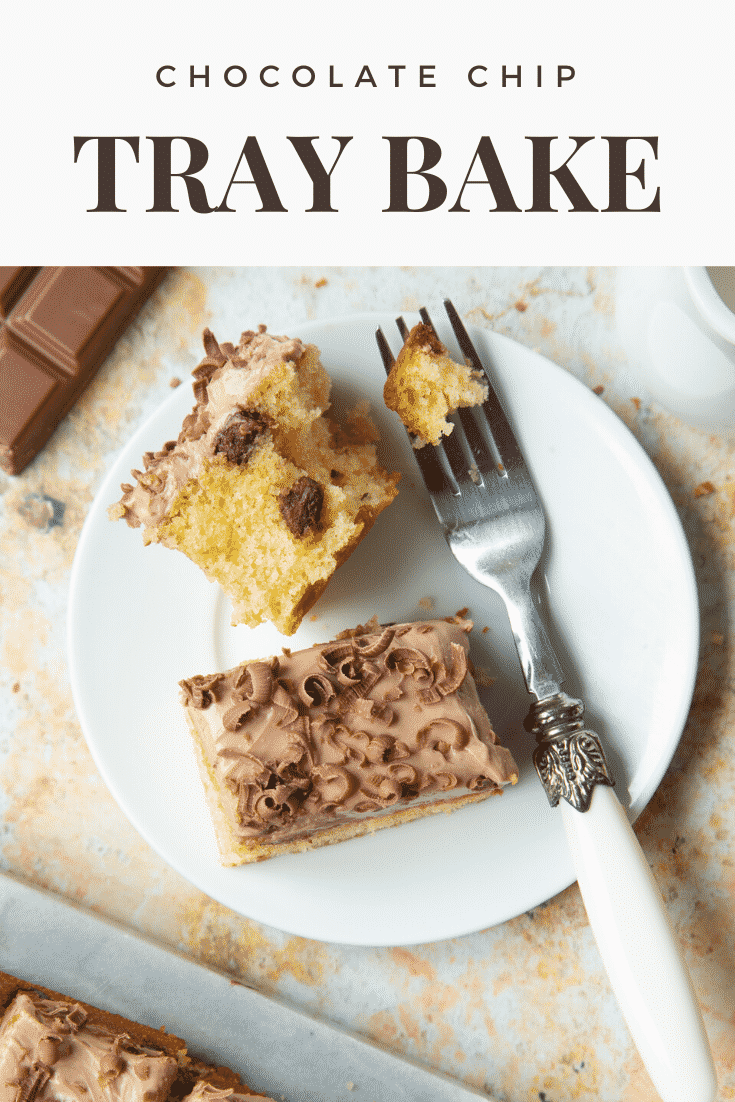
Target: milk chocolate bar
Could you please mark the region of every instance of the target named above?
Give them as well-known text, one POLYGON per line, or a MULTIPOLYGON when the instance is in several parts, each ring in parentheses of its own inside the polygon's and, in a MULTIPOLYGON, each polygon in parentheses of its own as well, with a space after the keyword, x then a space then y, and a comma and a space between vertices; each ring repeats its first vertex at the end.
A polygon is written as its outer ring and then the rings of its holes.
POLYGON ((38 268, 30 267, 18 267, 0 266, 0 318, 6 318, 15 303, 38 270, 38 268))
POLYGON ((0 468, 11 474, 19 474, 42 448, 65 415, 75 403, 134 316, 164 276, 167 269, 155 267, 48 267, 44 268, 0 267, 0 317, 5 319, 0 329, 0 468))

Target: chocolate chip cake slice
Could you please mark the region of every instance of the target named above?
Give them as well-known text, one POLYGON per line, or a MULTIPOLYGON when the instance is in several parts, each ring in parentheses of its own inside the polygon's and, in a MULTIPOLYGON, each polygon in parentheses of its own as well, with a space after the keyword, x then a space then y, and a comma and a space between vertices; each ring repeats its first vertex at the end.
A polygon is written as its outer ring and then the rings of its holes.
POLYGON ((384 400, 387 407, 398 413, 405 426, 414 438, 414 447, 420 447, 428 443, 437 445, 442 435, 448 435, 454 427, 446 418, 459 408, 477 405, 487 397, 487 385, 481 375, 466 365, 454 362, 431 326, 421 323, 411 329, 384 385, 384 400))
POLYGON ((324 845, 484 799, 517 780, 518 770, 509 751, 499 745, 477 693, 468 658, 470 621, 454 619, 383 626, 373 622, 341 634, 333 641, 304 650, 247 663, 223 673, 182 680, 182 696, 219 845, 222 864, 237 865, 324 845))
POLYGON ((177 1102, 186 1095, 194 1102, 237 1102, 241 1099, 262 1102, 273 1102, 264 1096, 250 1092, 236 1072, 189 1056, 185 1041, 161 1029, 148 1026, 0 972, 0 1102, 177 1102))
POLYGON ((183 423, 178 439, 143 457, 144 471, 134 470, 135 484, 122 484, 123 498, 109 510, 111 517, 143 529, 144 543, 156 542, 183 552, 228 594, 233 604, 233 622, 253 626, 269 620, 285 635, 293 634, 338 567, 346 560, 396 493, 399 475, 385 472, 376 459, 377 433, 364 405, 357 406, 340 426, 327 413, 331 383, 314 345, 268 334, 264 327, 243 333, 237 346, 218 343, 209 330, 204 333, 205 358, 194 372, 195 407, 183 423))

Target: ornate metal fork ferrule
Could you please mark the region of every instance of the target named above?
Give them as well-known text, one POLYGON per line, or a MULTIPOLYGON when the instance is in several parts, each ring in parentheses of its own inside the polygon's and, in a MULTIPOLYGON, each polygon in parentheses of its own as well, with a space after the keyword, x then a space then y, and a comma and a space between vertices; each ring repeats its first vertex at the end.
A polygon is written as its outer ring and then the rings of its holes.
POLYGON ((598 784, 614 786, 598 736, 584 725, 584 705, 581 701, 560 692, 534 704, 526 721, 527 729, 536 735, 537 746, 533 755, 533 761, 551 806, 556 807, 562 797, 579 812, 587 811, 591 803, 593 788, 598 784))

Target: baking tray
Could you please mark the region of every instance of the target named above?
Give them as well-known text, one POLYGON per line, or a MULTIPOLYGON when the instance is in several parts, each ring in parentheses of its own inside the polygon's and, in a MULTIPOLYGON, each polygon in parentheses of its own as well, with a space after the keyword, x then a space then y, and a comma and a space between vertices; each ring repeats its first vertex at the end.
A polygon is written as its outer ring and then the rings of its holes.
POLYGON ((487 1094, 468 1089, 454 1080, 400 1057, 366 1040, 309 1015, 160 946, 122 927, 9 875, 0 873, 0 969, 137 1021, 164 1029, 186 1039, 190 1053, 237 1070, 251 1087, 284 1102, 440 1102, 492 1102, 487 1094))

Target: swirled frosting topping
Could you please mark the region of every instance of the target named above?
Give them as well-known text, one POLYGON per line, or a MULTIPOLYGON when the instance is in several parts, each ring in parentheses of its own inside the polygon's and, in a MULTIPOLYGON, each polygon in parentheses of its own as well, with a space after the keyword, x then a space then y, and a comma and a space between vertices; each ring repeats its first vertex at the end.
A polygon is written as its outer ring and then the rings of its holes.
POLYGON ((159 1051, 136 1045, 127 1034, 114 1034, 89 1022, 86 1010, 75 1002, 59 1002, 20 992, 9 1006, 0 1025, 0 1102, 155 1102, 163 1102, 178 1071, 177 1060, 159 1051))
POLYGON ((470 621, 433 621, 380 627, 376 622, 343 634, 334 641, 305 650, 243 665, 225 673, 181 681, 182 697, 209 764, 231 810, 232 826, 243 840, 262 837, 270 842, 287 841, 346 816, 385 812, 393 806, 443 793, 492 791, 517 778, 517 769, 508 750, 498 745, 468 668, 468 637, 470 621))

